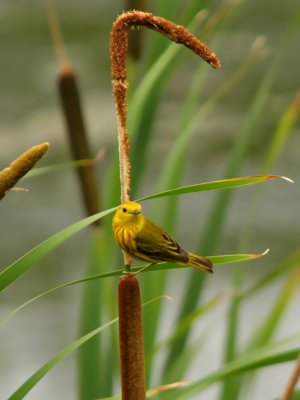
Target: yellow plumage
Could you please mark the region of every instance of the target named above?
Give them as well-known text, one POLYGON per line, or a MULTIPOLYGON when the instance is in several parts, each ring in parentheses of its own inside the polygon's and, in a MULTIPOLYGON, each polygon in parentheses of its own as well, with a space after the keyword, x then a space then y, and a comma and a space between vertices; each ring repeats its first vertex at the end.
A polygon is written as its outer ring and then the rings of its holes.
POLYGON ((114 216, 112 225, 115 239, 119 246, 130 256, 134 258, 152 263, 157 263, 162 261, 171 262, 187 266, 192 266, 207 272, 213 273, 212 264, 207 258, 190 253, 184 249, 165 231, 142 214, 142 208, 140 204, 135 202, 128 202, 121 205, 117 210, 114 216))

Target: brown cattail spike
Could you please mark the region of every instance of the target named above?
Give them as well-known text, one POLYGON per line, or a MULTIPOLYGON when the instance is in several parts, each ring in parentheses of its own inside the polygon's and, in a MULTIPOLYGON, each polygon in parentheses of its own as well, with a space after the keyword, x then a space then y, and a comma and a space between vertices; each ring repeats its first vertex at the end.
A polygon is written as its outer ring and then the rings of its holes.
MULTIPOLYGON (((45 0, 49 24, 57 57, 59 68, 58 78, 59 94, 61 102, 68 135, 68 139, 70 144, 73 160, 91 159, 92 158, 85 126, 76 76, 67 57, 64 45, 63 35, 62 35, 55 7, 52 0, 45 0)), ((77 170, 83 201, 87 215, 92 215, 100 211, 96 172, 93 163, 80 166, 77 170)), ((101 221, 95 221, 93 225, 98 226, 101 221)))
MULTIPOLYGON (((80 98, 75 75, 71 67, 67 66, 61 68, 58 77, 59 96, 61 101, 66 127, 73 160, 88 159, 92 158, 84 121, 80 98)), ((90 163, 77 169, 83 199, 87 215, 92 215, 100 211, 96 172, 94 164, 90 163)), ((99 225, 99 221, 95 221, 94 225, 99 225)))
POLYGON ((10 166, 4 169, 0 173, 0 200, 5 196, 6 192, 12 188, 34 165, 44 154, 48 150, 49 144, 46 142, 35 146, 28 150, 11 163, 10 166))
POLYGON ((128 41, 128 29, 132 26, 143 26, 161 33, 173 41, 189 48, 211 65, 214 68, 221 68, 221 63, 217 56, 203 43, 184 27, 163 18, 152 15, 152 14, 139 11, 130 11, 119 16, 113 25, 113 28, 111 34, 111 51, 112 73, 112 79, 122 80, 126 79, 126 60, 128 41))
POLYGON ((144 346, 142 322, 142 315, 140 295, 139 284, 137 279, 130 275, 124 275, 119 282, 118 295, 119 321, 120 356, 121 362, 122 392, 122 400, 146 400, 146 388, 144 358, 144 346))
POLYGON ((174 42, 181 44, 189 48, 207 62, 214 68, 218 68, 222 65, 216 55, 203 43, 184 27, 176 24, 163 18, 154 16, 150 13, 139 11, 130 11, 119 16, 113 25, 110 40, 110 49, 112 72, 113 93, 115 98, 118 124, 120 169, 121 191, 121 201, 126 203, 129 199, 130 183, 130 169, 129 146, 128 134, 126 126, 127 120, 127 106, 126 104, 127 80, 126 60, 128 48, 128 30, 132 27, 139 26, 143 26, 156 31, 164 35, 174 42))

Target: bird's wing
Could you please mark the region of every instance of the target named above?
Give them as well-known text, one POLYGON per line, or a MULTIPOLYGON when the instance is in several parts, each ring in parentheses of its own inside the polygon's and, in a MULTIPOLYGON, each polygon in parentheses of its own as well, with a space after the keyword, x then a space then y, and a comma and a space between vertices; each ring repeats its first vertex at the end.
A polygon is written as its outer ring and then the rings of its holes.
POLYGON ((182 262, 184 263, 188 261, 188 253, 183 249, 180 246, 172 237, 161 228, 146 218, 144 228, 138 234, 135 239, 136 243, 136 251, 141 255, 143 255, 150 259, 154 261, 169 261, 182 262))

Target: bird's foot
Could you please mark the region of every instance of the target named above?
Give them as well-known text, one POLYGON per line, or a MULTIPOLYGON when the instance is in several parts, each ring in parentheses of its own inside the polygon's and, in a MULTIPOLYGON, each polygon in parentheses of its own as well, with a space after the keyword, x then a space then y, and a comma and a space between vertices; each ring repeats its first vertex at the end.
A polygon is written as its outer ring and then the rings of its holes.
POLYGON ((136 272, 131 272, 127 270, 123 271, 123 276, 134 277, 136 276, 150 267, 156 263, 150 263, 146 265, 136 272))

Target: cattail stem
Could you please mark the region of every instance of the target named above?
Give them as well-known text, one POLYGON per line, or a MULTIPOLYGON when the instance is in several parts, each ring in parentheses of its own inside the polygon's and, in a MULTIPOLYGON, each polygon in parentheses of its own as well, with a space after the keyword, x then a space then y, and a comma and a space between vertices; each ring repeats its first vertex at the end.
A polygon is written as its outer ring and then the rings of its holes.
POLYGON ((140 293, 138 280, 134 277, 129 275, 124 275, 120 280, 118 289, 119 327, 120 353, 122 385, 122 400, 146 400, 146 394, 145 367, 144 362, 144 345, 142 321, 142 315, 140 293))
POLYGON ((295 366, 288 382, 288 384, 283 394, 280 398, 280 400, 289 400, 291 399, 297 383, 299 379, 300 375, 300 353, 297 358, 295 366))

